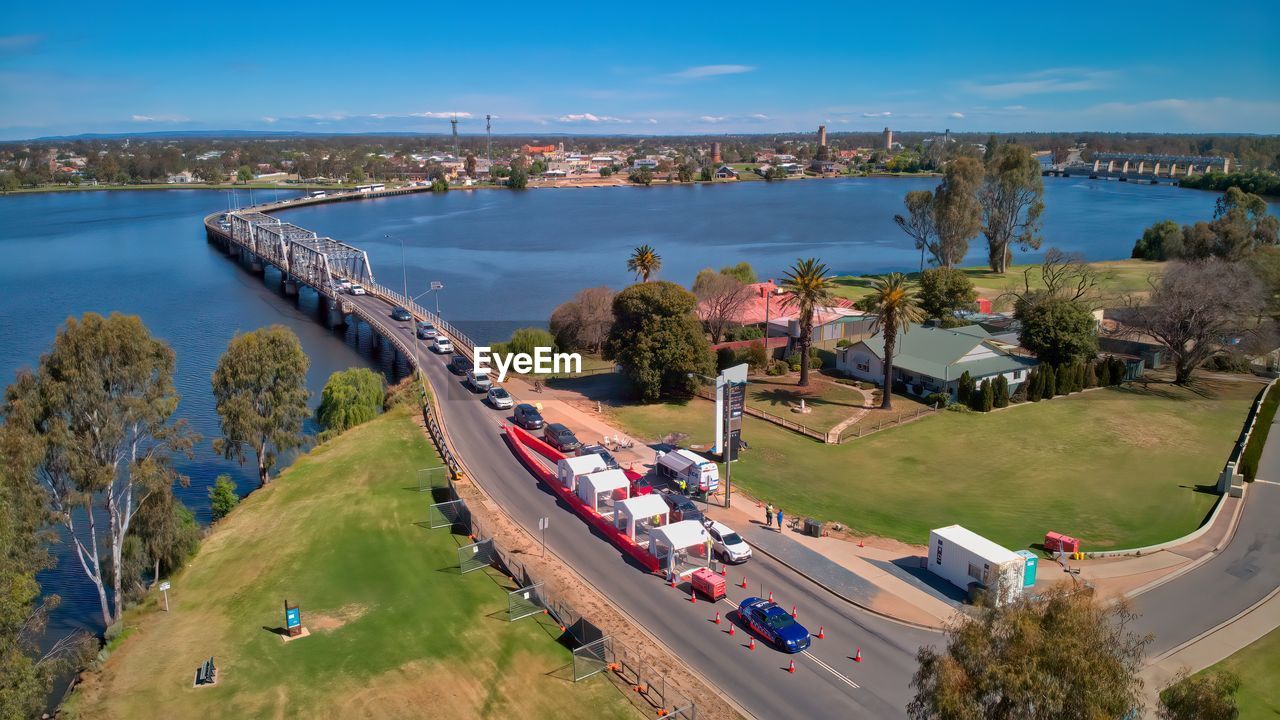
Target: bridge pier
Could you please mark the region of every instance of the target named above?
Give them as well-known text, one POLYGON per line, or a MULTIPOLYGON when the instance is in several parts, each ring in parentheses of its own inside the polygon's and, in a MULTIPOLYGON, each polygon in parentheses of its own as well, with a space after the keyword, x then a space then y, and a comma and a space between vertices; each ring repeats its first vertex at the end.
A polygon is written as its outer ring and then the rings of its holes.
POLYGON ((296 281, 288 278, 284 278, 283 281, 285 295, 290 296, 297 296, 299 289, 299 283, 296 281))
POLYGON ((265 271, 265 267, 262 261, 256 256, 251 256, 250 261, 250 269, 255 274, 263 274, 265 271))

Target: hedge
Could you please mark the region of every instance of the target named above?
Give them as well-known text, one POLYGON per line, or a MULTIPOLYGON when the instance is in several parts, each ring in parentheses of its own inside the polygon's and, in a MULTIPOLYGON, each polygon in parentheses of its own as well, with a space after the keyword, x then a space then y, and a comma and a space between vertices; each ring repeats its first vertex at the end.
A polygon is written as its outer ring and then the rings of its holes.
POLYGON ((1266 443, 1270 428, 1280 404, 1280 395, 1277 391, 1277 386, 1273 385, 1266 395, 1260 407, 1247 445, 1240 462, 1242 475, 1249 481, 1254 480, 1259 460, 1266 443))

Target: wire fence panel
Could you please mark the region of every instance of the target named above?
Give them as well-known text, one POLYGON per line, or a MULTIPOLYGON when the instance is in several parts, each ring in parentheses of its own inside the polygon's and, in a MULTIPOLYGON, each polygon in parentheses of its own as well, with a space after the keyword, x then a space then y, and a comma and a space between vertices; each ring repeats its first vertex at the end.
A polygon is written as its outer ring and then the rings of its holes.
POLYGON ((543 608, 542 593, 542 586, 540 582, 529 586, 518 589, 509 593, 509 621, 514 621, 541 613, 543 608))
POLYGON ((464 500, 459 499, 450 501, 432 504, 429 509, 429 524, 432 529, 456 526, 465 530, 468 525, 469 511, 464 500))
POLYGON ((447 466, 437 466, 430 468, 423 468, 416 471, 419 493, 447 487, 449 483, 448 470, 447 466))
POLYGON ((490 566, 495 558, 493 541, 486 539, 472 544, 459 547, 458 552, 461 573, 464 574, 490 566))
POLYGON ((582 646, 573 650, 573 681, 577 682, 599 673, 607 669, 611 655, 611 637, 607 636, 593 642, 582 646))

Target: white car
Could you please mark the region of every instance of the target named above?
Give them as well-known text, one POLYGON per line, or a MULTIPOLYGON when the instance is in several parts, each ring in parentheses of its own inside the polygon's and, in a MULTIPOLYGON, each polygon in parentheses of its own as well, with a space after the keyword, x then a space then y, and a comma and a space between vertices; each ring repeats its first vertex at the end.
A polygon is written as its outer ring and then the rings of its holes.
POLYGON ((479 372, 472 370, 467 373, 467 382, 475 392, 486 392, 493 387, 492 382, 486 372, 479 372))
POLYGON ((353 286, 352 282, 346 279, 339 279, 336 284, 338 291, 342 293, 350 293, 353 286))
POLYGON ((709 520, 704 523, 713 544, 714 552, 725 562, 735 564, 746 562, 751 557, 752 553, 750 546, 737 533, 727 526, 717 521, 709 520))
POLYGON ((487 399, 491 406, 497 409, 512 409, 514 405, 513 398, 506 390, 499 386, 494 386, 489 389, 487 395, 487 399))
POLYGON ((448 337, 440 336, 435 339, 435 340, 432 346, 433 351, 441 354, 453 352, 453 346, 451 341, 448 337))
POLYGON ((353 283, 350 287, 349 292, 353 295, 366 295, 367 293, 366 289, 362 286, 358 284, 353 283))

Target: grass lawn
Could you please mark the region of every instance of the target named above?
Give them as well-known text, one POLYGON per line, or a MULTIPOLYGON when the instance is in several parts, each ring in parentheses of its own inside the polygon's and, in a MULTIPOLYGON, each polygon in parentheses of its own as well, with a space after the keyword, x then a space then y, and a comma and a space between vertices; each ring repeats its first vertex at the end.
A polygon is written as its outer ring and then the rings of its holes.
MULTIPOLYGON (((1100 272, 1099 284, 1095 290, 1101 300, 1110 301, 1131 293, 1141 293, 1149 290, 1148 277, 1161 271, 1162 263, 1133 259, 1092 263, 1100 272)), ((1033 288, 1044 286, 1037 265, 1010 265, 1009 273, 1002 275, 992 272, 986 266, 961 268, 973 283, 979 296, 993 300, 1011 288, 1022 288, 1024 279, 1024 271, 1031 267, 1030 275, 1033 288)), ((861 276, 843 276, 835 278, 835 295, 856 300, 871 293, 871 282, 873 275, 861 276)), ((919 273, 909 273, 910 278, 917 278, 919 273)), ((996 303, 998 310, 1002 303, 996 303)))
POLYGON ((1280 716, 1280 629, 1276 629, 1241 650, 1202 672, 1205 673, 1223 669, 1233 671, 1239 678, 1242 684, 1236 696, 1240 720, 1257 720, 1280 716))
MULTIPOLYGON (((1093 391, 985 415, 945 412, 840 445, 826 445, 751 417, 745 418, 743 435, 752 447, 734 468, 733 479, 757 498, 781 504, 789 513, 839 521, 857 530, 918 544, 925 543, 929 529, 957 522, 1015 550, 1040 541, 1050 529, 1083 538, 1087 550, 1119 549, 1162 542, 1194 530, 1210 510, 1215 495, 1195 489, 1215 482, 1260 384, 1252 382, 1202 381, 1195 392, 1162 383, 1093 391)), ((692 444, 712 441, 714 404, 698 399, 683 404, 613 407, 611 411, 630 433, 641 438, 659 438, 673 431, 687 433, 692 444)))
POLYGON ((826 431, 860 411, 864 401, 863 393, 854 388, 833 382, 814 370, 811 374, 811 385, 805 389, 798 388, 799 372, 776 377, 760 376, 751 378, 746 398, 747 405, 757 409, 821 431, 826 431), (791 411, 792 407, 798 406, 802 397, 811 412, 804 414, 791 411))
POLYGON ((508 623, 506 592, 485 571, 459 575, 455 539, 446 531, 423 528, 429 496, 418 493, 414 470, 440 463, 404 407, 350 431, 301 459, 268 488, 254 493, 210 536, 190 565, 172 580, 172 613, 157 612, 155 598, 125 619, 133 632, 71 699, 71 718, 485 717, 584 718, 636 716, 626 698, 603 676, 575 685, 567 673, 571 655, 558 641, 559 629, 538 616, 508 623), (298 603, 311 636, 285 643, 272 629, 282 625, 284 599, 298 603), (217 686, 192 689, 193 672, 211 654, 220 668, 217 686))

